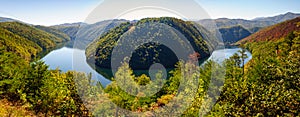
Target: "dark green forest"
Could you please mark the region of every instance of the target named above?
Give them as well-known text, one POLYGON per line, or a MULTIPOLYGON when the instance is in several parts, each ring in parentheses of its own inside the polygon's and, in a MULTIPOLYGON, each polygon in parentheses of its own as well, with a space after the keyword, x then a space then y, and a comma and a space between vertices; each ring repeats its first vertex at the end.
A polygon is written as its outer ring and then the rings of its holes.
MULTIPOLYGON (((129 23, 131 22, 124 23, 104 34, 97 39, 87 47, 86 54, 90 63, 95 63, 97 67, 107 68, 111 68, 111 59, 113 52, 114 47, 121 44, 118 44, 118 42, 126 43, 122 50, 116 52, 121 54, 131 50, 127 48, 136 48, 132 55, 131 60, 129 63, 131 68, 135 69, 148 69, 151 64, 159 62, 163 63, 165 67, 169 68, 173 68, 178 60, 170 48, 167 47, 158 43, 163 42, 167 42, 174 45, 177 45, 177 49, 178 48, 186 46, 185 42, 179 42, 183 39, 180 34, 182 34, 195 50, 199 55, 199 61, 210 56, 210 52, 215 48, 216 39, 214 43, 206 40, 204 36, 193 23, 174 18, 168 17, 163 17, 161 18, 146 18, 141 20, 136 23, 129 23), (135 46, 146 41, 145 39, 151 40, 153 43, 146 43, 138 47, 135 46), (168 29, 167 27, 171 27, 177 30, 178 32, 173 31, 172 29, 168 29)), ((189 54, 194 54, 192 53, 188 53, 189 49, 183 50, 189 54)))
POLYGON ((244 39, 244 38, 249 36, 250 34, 251 36, 251 32, 247 30, 241 26, 239 25, 240 26, 236 26, 225 28, 220 28, 219 30, 222 35, 223 41, 225 45, 228 45, 233 44, 242 39, 244 39))

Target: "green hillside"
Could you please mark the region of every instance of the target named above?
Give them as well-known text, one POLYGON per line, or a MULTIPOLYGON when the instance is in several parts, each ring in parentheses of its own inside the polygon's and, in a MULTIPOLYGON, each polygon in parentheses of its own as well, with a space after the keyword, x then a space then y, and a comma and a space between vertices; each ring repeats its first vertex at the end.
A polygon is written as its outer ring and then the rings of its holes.
POLYGON ((63 41, 70 41, 71 40, 69 36, 66 34, 56 29, 49 27, 47 27, 39 25, 34 27, 49 33, 59 38, 63 39, 63 41))
POLYGON ((296 18, 300 16, 300 14, 288 12, 288 13, 275 16, 271 17, 268 17, 256 18, 252 20, 240 19, 230 19, 226 18, 212 19, 203 19, 196 22, 202 25, 210 31, 214 33, 216 33, 216 31, 219 31, 221 34, 224 40, 224 43, 231 44, 232 44, 250 35, 249 32, 247 35, 246 32, 248 31, 252 34, 256 33, 257 32, 266 27, 270 26, 289 20, 296 18), (243 30, 248 30, 246 31, 242 31, 245 32, 245 35, 241 34, 239 31, 231 32, 234 30, 240 26, 244 28, 243 30))
POLYGON ((76 116, 86 116, 90 115, 80 99, 75 88, 74 77, 80 74, 85 78, 85 74, 72 72, 62 73, 58 70, 49 70, 49 68, 44 62, 38 61, 35 58, 45 51, 48 51, 62 43, 69 40, 66 35, 58 31, 49 28, 38 26, 37 27, 15 22, 4 22, 0 24, 0 106, 0 116, 67 116, 71 115, 76 116))
POLYGON ((92 24, 80 23, 64 24, 52 26, 50 27, 59 30, 64 33, 68 35, 75 43, 74 47, 77 48, 82 49, 86 49, 87 45, 94 41, 94 40, 102 34, 119 25, 122 23, 127 22, 126 20, 120 20, 117 19, 113 20, 108 20, 102 21, 92 24))
POLYGON ((24 24, 16 22, 2 22, 4 23, 0 23, 0 28, 6 29, 6 30, 11 32, 19 36, 31 41, 39 45, 44 50, 48 49, 53 48, 57 45, 56 44, 64 42, 64 39, 60 38, 41 30, 29 25, 24 24))
POLYGON ((49 33, 31 26, 24 24, 16 22, 3 22, 1 23, 0 24, 0 28, 1 32, 0 33, 0 44, 1 49, 6 51, 15 53, 26 60, 29 61, 36 57, 37 55, 43 51, 49 50, 56 47, 58 43, 59 44, 68 41, 68 38, 63 38, 59 37, 64 35, 63 34, 58 32, 55 32, 55 30, 44 28, 42 29, 47 29, 47 30, 52 32, 50 33, 49 33), (57 37, 53 34, 61 35, 57 37))
POLYGON ((289 34, 294 31, 299 31, 300 29, 299 24, 300 26, 300 17, 297 17, 297 18, 286 21, 275 25, 264 28, 248 37, 241 40, 236 43, 239 44, 244 44, 250 42, 256 42, 271 41, 275 41, 281 39, 285 37, 289 34))
POLYGON ((75 40, 76 38, 77 33, 79 29, 82 25, 87 25, 83 23, 75 23, 71 24, 64 24, 52 26, 50 27, 56 29, 64 33, 70 37, 72 39, 70 40, 75 40))
POLYGON ((3 49, 7 51, 15 53, 19 56, 27 60, 29 60, 35 56, 40 52, 42 51, 42 48, 37 44, 27 39, 17 35, 13 33, 2 28, 0 28, 0 47, 3 47, 0 49, 3 49))
MULTIPOLYGON (((203 36, 199 30, 195 26, 192 22, 186 22, 182 20, 174 18, 165 17, 163 18, 149 18, 143 19, 135 23, 124 23, 117 27, 111 30, 107 33, 103 35, 90 45, 87 47, 86 54, 90 62, 95 60, 97 66, 106 68, 110 68, 111 56, 113 49, 117 42, 123 34, 127 35, 129 33, 129 37, 124 39, 127 40, 128 39, 136 41, 131 41, 125 46, 130 46, 134 47, 137 43, 138 44, 140 39, 156 39, 161 40, 171 38, 175 39, 174 42, 180 41, 177 34, 168 33, 164 28, 164 27, 151 26, 157 23, 161 23, 172 27, 185 36, 192 46, 195 51, 200 54, 199 60, 210 56, 210 51, 209 47, 214 47, 214 45, 205 40, 203 36), (150 30, 143 30, 143 28, 149 28, 150 26, 150 30), (125 34, 126 31, 130 31, 129 32, 125 34)), ((133 54, 131 59, 130 64, 133 69, 147 69, 151 65, 156 62, 163 63, 165 67, 169 68, 174 67, 174 64, 178 62, 177 58, 171 50, 163 45, 155 43, 147 43, 142 46, 137 48, 133 54)), ((127 50, 122 50, 117 53, 124 53, 122 52, 127 50)))
POLYGON ((227 28, 220 28, 219 30, 222 35, 223 40, 225 44, 231 44, 236 42, 244 38, 249 36, 250 34, 251 36, 251 32, 250 32, 241 26, 239 25, 237 26, 235 26, 227 28))

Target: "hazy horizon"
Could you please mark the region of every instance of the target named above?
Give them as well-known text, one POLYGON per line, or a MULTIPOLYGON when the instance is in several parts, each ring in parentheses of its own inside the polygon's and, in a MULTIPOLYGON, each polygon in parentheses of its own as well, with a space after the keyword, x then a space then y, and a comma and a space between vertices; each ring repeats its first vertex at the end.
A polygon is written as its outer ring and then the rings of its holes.
MULTIPOLYGON (((113 15, 109 17, 105 17, 91 21, 87 21, 91 13, 95 11, 98 7, 107 8, 114 6, 116 6, 111 9, 121 9, 129 4, 138 2, 138 0, 129 0, 125 1, 113 0, 92 0, 88 1, 84 0, 53 0, 49 1, 21 0, 3 0, 0 6, 0 17, 10 18, 22 21, 30 24, 39 25, 49 26, 69 23, 86 22, 84 23, 93 22, 97 22, 105 20, 115 19, 138 20, 142 18, 151 17, 161 17, 165 16, 181 18, 180 16, 168 13, 169 12, 151 10, 137 11, 127 15, 126 14, 120 17, 116 16, 112 13, 115 11, 110 10, 106 11, 108 14, 99 14, 103 16, 113 15), (107 7, 102 5, 107 2, 111 2, 107 7), (149 14, 143 15, 146 11, 149 14)), ((194 14, 190 15, 187 20, 214 19, 222 18, 237 19, 242 19, 251 20, 255 18, 264 17, 270 17, 282 14, 289 12, 296 13, 300 13, 300 8, 297 6, 300 2, 296 0, 290 0, 289 2, 280 0, 245 0, 241 1, 235 0, 229 0, 225 1, 219 0, 192 0, 194 3, 197 2, 199 7, 202 7, 205 13, 204 18, 198 18, 203 15, 201 14, 198 16, 194 14)), ((180 6, 182 7, 179 11, 183 9, 188 11, 197 5, 192 4, 182 0, 164 0, 157 3, 166 4, 170 6, 180 6)), ((142 2, 148 2, 150 3, 155 0, 146 0, 142 2)))

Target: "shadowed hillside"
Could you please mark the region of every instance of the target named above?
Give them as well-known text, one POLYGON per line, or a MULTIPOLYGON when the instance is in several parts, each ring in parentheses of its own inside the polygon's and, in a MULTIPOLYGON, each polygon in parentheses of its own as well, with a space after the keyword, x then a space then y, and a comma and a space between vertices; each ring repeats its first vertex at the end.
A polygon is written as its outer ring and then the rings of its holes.
POLYGON ((236 42, 239 41, 239 40, 249 36, 250 34, 251 36, 251 32, 250 32, 241 26, 239 25, 240 26, 236 26, 227 28, 223 28, 219 29, 220 33, 222 34, 223 40, 225 44, 231 44, 236 42))

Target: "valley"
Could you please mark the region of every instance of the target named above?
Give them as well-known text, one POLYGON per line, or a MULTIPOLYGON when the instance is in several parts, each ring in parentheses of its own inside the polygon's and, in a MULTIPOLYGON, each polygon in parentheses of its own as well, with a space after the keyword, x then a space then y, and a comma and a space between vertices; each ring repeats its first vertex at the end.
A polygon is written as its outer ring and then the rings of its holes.
POLYGON ((258 18, 251 20, 221 18, 217 19, 207 19, 196 21, 187 21, 171 17, 147 18, 136 21, 130 21, 118 19, 108 20, 92 24, 80 23, 65 24, 50 26, 33 25, 9 18, 0 18, 0 105, 0 116, 115 116, 199 116, 205 112, 205 116, 299 116, 300 78, 299 62, 300 58, 300 14, 288 13, 272 17, 258 18), (17 107, 19 112, 13 110, 17 107))

